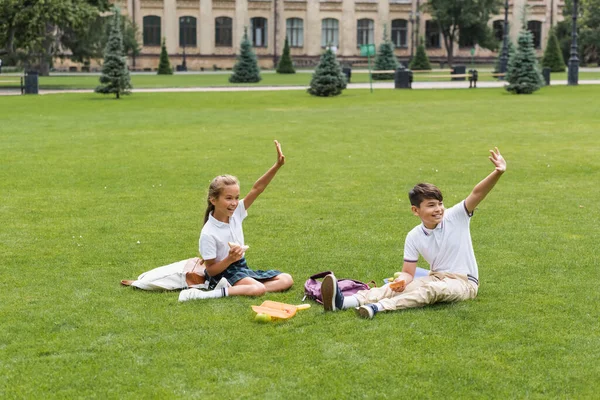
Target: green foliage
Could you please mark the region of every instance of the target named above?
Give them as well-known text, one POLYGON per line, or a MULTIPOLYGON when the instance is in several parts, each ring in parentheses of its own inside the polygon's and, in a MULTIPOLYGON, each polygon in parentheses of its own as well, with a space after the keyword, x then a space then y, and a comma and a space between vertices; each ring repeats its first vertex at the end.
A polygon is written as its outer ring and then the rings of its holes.
POLYGON ((547 43, 542 61, 542 66, 545 67, 550 68, 552 72, 564 72, 566 67, 563 59, 558 39, 553 29, 549 34, 547 43))
POLYGON ((415 56, 411 62, 409 68, 412 70, 431 70, 432 68, 423 43, 421 43, 417 48, 415 56))
POLYGON ((229 78, 229 82, 234 83, 256 83, 261 81, 260 69, 258 65, 257 58, 252 48, 252 44, 248 38, 247 31, 247 27, 244 28, 244 34, 241 43, 240 50, 240 54, 237 58, 236 64, 234 65, 232 74, 229 78))
POLYGON ((173 70, 169 60, 168 53, 166 47, 166 41, 163 37, 162 43, 158 69, 157 74, 160 75, 173 75, 173 70))
MULTIPOLYGON (((387 33, 387 26, 384 26, 383 40, 379 47, 375 60, 375 70, 396 70, 399 64, 396 57, 394 53, 394 47, 393 43, 389 39, 387 33)), ((379 80, 394 79, 394 73, 390 74, 373 74, 372 79, 379 80)))
POLYGON ((543 85, 543 79, 540 73, 536 54, 533 43, 533 37, 531 32, 525 29, 521 31, 519 35, 517 48, 514 55, 509 61, 506 79, 508 83, 506 90, 515 94, 530 94, 540 89, 543 85))
POLYGON ((100 12, 108 11, 110 5, 108 0, 30 0, 26 1, 16 0, 1 0, 0 8, 0 47, 4 48, 11 60, 17 61, 31 68, 37 69, 42 76, 48 75, 52 59, 57 55, 67 50, 79 51, 79 46, 73 38, 79 36, 83 37, 90 26, 94 24, 100 12))
POLYGON ((438 22, 444 39, 444 43, 447 51, 449 65, 453 65, 453 53, 454 45, 459 39, 459 34, 461 35, 460 40, 465 43, 476 43, 481 47, 494 50, 497 45, 497 41, 493 37, 493 32, 487 23, 492 15, 496 15, 503 4, 503 0, 430 0, 424 3, 423 8, 432 16, 433 20, 438 22))
POLYGON ((293 66, 292 60, 291 58, 289 45, 287 36, 286 35, 285 42, 282 56, 277 67, 276 72, 282 74, 293 74, 296 72, 293 66))
MULTIPOLYGON (((579 17, 577 21, 578 25, 578 55, 581 63, 585 65, 590 64, 600 65, 600 0, 580 0, 578 8, 579 17)), ((563 53, 564 60, 568 60, 570 56, 571 35, 573 0, 565 0, 565 6, 562 13, 565 17, 565 21, 560 22, 557 34, 563 53)))
POLYGON ((341 67, 336 58, 336 57, 331 48, 327 48, 321 56, 312 78, 308 91, 311 95, 323 97, 336 96, 340 95, 345 88, 346 90, 346 77, 342 72, 341 67))
POLYGON ((130 81, 130 77, 127 65, 127 61, 123 54, 123 48, 120 17, 120 12, 115 12, 112 18, 110 35, 106 46, 100 81, 101 85, 96 88, 94 92, 105 94, 114 94, 117 99, 122 95, 130 94, 131 85, 130 81))

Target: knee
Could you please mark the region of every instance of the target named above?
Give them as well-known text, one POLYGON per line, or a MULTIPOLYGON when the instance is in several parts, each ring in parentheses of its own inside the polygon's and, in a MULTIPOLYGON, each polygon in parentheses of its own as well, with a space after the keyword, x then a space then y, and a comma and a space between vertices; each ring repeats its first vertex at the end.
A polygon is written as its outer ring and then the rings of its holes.
POLYGON ((278 279, 282 282, 281 283, 285 290, 286 289, 290 288, 293 284, 294 283, 293 279, 291 275, 286 273, 285 273, 278 275, 278 279))
POLYGON ((265 294, 266 293, 266 289, 265 285, 260 282, 255 282, 251 287, 251 289, 249 295, 252 296, 261 296, 265 294))

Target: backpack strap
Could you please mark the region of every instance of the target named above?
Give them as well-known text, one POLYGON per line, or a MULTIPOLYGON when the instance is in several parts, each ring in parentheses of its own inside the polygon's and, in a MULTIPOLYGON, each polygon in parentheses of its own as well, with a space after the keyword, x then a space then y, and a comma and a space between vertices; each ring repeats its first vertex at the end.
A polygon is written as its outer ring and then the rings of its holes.
POLYGON ((310 276, 309 280, 310 279, 318 279, 323 278, 328 275, 334 273, 331 271, 326 271, 324 272, 318 273, 314 275, 310 276))

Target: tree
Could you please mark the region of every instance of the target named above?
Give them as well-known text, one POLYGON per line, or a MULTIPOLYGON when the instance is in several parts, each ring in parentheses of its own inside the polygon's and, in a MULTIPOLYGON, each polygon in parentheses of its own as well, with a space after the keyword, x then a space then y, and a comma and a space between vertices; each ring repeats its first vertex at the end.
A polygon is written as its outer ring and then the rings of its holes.
POLYGON ((427 11, 438 25, 443 37, 447 55, 448 64, 452 66, 454 54, 453 55, 454 44, 459 38, 459 32, 462 37, 461 41, 465 43, 475 43, 484 48, 493 49, 497 46, 497 42, 493 37, 493 33, 491 29, 487 24, 491 16, 497 14, 503 2, 502 0, 429 0, 424 6, 425 11, 427 11))
POLYGON ((559 43, 554 30, 552 30, 549 35, 547 43, 542 61, 542 66, 545 67, 550 68, 551 72, 564 72, 566 66, 562 54, 559 43))
POLYGON ((166 43, 165 38, 163 38, 162 43, 158 69, 157 74, 160 75, 171 75, 173 74, 173 70, 171 66, 166 47, 166 43))
MULTIPOLYGON (((578 57, 583 64, 588 64, 595 63, 600 65, 600 0, 579 0, 578 13, 578 57)), ((565 5, 563 9, 563 13, 565 20, 558 23, 556 29, 556 33, 561 47, 564 60, 568 60, 570 56, 572 25, 572 20, 573 0, 565 0, 565 5)))
POLYGON ((287 37, 286 35, 284 46, 283 53, 276 70, 277 73, 284 74, 293 74, 296 72, 293 66, 292 60, 290 54, 290 50, 287 37))
POLYGON ((67 50, 71 50, 72 42, 66 40, 68 32, 83 32, 91 25, 101 12, 109 10, 110 5, 109 0, 0 0, 0 26, 3 51, 11 59, 22 63, 28 68, 36 68, 40 75, 48 75, 53 58, 67 50))
POLYGON ((409 68, 412 70, 431 70, 432 68, 428 56, 427 56, 424 44, 421 42, 417 48, 415 56, 411 62, 409 68))
MULTIPOLYGON (((384 26, 383 40, 379 47, 375 60, 375 70, 393 70, 395 71, 398 66, 398 62, 396 57, 394 53, 394 47, 393 43, 389 39, 387 33, 387 26, 384 26)), ((394 79, 394 73, 389 74, 373 74, 372 78, 376 80, 394 79)))
POLYGON ((247 28, 245 27, 240 49, 240 54, 237 58, 236 64, 234 65, 232 74, 229 78, 229 82, 234 83, 256 83, 261 80, 260 71, 258 64, 257 59, 247 35, 247 28))
POLYGON ((346 89, 346 79, 342 72, 341 68, 331 48, 327 48, 322 55, 313 75, 308 91, 311 95, 323 97, 334 96, 340 95, 343 89, 346 89))
MULTIPOLYGON (((508 62, 510 62, 510 60, 514 55, 515 51, 515 47, 510 39, 509 38, 507 42, 508 58, 508 62)), ((494 69, 494 73, 499 73, 500 71, 502 52, 501 48, 498 56, 499 57, 497 57, 494 69)))
POLYGON ((505 87, 509 92, 517 94, 530 94, 538 90, 543 84, 543 79, 540 73, 533 42, 533 36, 531 32, 524 28, 520 33, 518 39, 518 44, 514 56, 510 58, 508 67, 506 80, 509 84, 505 87))
POLYGON ((112 19, 110 36, 105 51, 104 62, 102 68, 102 74, 100 78, 101 85, 96 88, 94 92, 105 94, 110 94, 114 93, 118 100, 122 94, 130 94, 131 85, 129 72, 127 66, 127 62, 123 52, 123 41, 121 29, 120 12, 116 8, 112 19))

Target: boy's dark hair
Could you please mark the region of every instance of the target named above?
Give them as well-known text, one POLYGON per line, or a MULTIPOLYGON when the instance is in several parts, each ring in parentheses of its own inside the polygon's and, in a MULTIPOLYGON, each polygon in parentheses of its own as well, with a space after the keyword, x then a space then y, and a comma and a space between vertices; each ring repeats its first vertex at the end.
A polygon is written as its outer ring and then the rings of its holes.
POLYGON ((435 185, 427 183, 419 183, 412 188, 409 192, 409 198, 412 206, 420 207, 421 202, 427 199, 435 199, 441 202, 443 201, 443 197, 441 192, 435 185))

